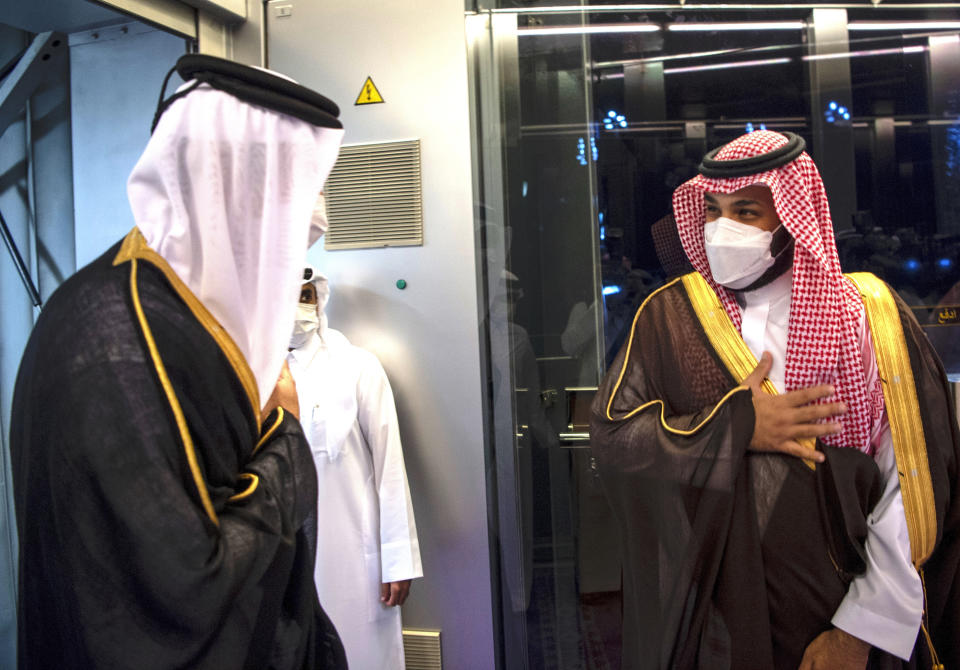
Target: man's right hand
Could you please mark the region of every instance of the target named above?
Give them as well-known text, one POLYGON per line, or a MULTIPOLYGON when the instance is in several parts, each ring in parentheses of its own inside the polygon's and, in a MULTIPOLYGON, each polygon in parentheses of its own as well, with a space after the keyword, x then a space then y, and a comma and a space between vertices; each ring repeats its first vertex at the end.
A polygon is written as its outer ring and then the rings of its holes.
POLYGON ((278 405, 299 420, 299 401, 295 382, 289 369, 288 362, 284 361, 278 380, 272 393, 261 413, 261 424, 267 417, 278 405))
POLYGON ((779 452, 822 463, 825 458, 821 452, 802 446, 798 440, 805 438, 816 438, 837 432, 842 428, 839 423, 817 423, 818 420, 841 415, 847 411, 844 403, 810 404, 814 401, 834 395, 834 388, 829 385, 812 386, 774 396, 764 392, 760 386, 772 367, 772 357, 768 352, 764 352, 758 365, 742 383, 752 389, 755 414, 755 426, 750 445, 750 450, 779 452))

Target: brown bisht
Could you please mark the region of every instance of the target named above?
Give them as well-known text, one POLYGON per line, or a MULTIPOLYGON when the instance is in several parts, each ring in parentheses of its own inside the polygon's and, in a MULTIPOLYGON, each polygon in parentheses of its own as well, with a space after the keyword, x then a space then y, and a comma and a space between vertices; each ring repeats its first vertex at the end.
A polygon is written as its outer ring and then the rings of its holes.
MULTIPOLYGON (((600 386, 591 411, 591 446, 620 531, 624 559, 623 668, 797 669, 806 646, 829 626, 852 578, 865 569, 866 518, 884 488, 882 478, 872 458, 858 450, 818 446, 828 459, 816 468, 794 457, 747 451, 754 425, 752 392, 739 384, 757 364, 712 292, 699 275, 693 273, 673 281, 649 297, 636 314, 630 336, 600 386)), ((958 430, 942 366, 908 310, 896 300, 915 384, 925 444, 913 445, 926 456, 930 474, 925 519, 933 521, 933 555, 925 564, 928 627, 942 663, 960 663, 960 581, 956 578, 960 553, 960 506, 952 499, 957 489, 958 430)), ((922 631, 909 665, 874 648, 869 667, 930 667, 930 648, 922 631)))

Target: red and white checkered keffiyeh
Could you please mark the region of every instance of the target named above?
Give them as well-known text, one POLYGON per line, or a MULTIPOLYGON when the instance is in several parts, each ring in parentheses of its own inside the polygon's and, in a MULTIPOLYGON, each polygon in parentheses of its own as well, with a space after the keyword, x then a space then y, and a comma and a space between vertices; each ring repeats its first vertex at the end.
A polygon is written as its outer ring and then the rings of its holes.
MULTIPOLYGON (((817 168, 807 153, 803 153, 784 166, 756 174, 730 178, 710 178, 699 175, 679 186, 673 194, 673 208, 682 245, 693 266, 713 288, 737 329, 741 328, 741 312, 732 291, 714 282, 705 252, 704 237, 704 192, 730 193, 754 184, 764 184, 771 190, 779 220, 795 240, 793 279, 785 368, 786 391, 824 383, 832 384, 849 411, 839 418, 843 431, 821 438, 825 443, 838 447, 854 447, 869 452, 871 428, 876 413, 872 404, 883 400, 880 387, 868 389, 861 354, 859 330, 864 308, 857 290, 841 273, 826 193, 817 168)), ((787 139, 779 133, 762 130, 744 135, 726 145, 714 156, 714 160, 735 160, 767 153, 787 143, 787 139)))

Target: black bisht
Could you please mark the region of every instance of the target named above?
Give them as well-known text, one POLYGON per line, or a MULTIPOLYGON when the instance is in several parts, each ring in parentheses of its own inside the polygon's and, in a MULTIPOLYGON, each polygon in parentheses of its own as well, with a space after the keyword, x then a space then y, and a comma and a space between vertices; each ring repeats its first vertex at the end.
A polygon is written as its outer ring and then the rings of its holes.
POLYGON ((16 385, 11 436, 14 488, 20 544, 19 603, 19 668, 37 668, 270 668, 281 669, 346 668, 342 645, 318 602, 313 580, 316 516, 316 477, 310 451, 298 422, 291 415, 267 417, 263 437, 255 411, 228 357, 154 264, 138 262, 136 286, 144 313, 183 413, 216 522, 205 508, 183 442, 133 307, 130 261, 114 266, 119 244, 64 283, 47 302, 27 346, 16 385))

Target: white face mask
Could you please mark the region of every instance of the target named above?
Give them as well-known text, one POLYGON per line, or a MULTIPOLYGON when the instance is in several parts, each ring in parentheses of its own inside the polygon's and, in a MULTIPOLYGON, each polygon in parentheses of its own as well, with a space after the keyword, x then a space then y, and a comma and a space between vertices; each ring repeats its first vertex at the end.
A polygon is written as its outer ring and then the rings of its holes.
POLYGON ((300 348, 308 341, 311 334, 317 330, 319 323, 319 318, 317 314, 317 306, 311 304, 299 303, 297 314, 292 335, 290 341, 289 348, 294 349, 300 348))
POLYGON ((321 191, 315 204, 310 223, 310 230, 308 240, 308 248, 318 241, 328 229, 329 225, 327 218, 326 210, 325 197, 321 191))
POLYGON ((770 249, 773 233, 725 217, 720 217, 704 226, 705 248, 711 272, 715 281, 719 284, 735 290, 749 286, 774 264, 775 259, 772 255, 770 249))

